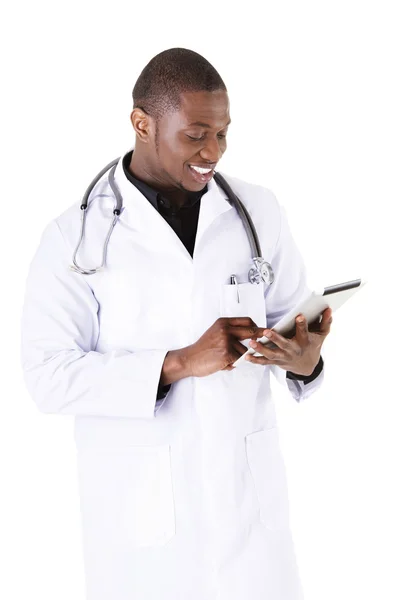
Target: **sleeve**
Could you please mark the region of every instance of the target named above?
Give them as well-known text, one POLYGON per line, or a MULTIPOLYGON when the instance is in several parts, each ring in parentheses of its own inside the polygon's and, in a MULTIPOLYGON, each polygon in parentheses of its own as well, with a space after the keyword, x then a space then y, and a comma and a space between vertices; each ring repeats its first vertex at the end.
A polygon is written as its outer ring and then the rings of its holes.
POLYGON ((158 389, 157 392, 157 402, 160 400, 165 398, 168 393, 170 389, 172 384, 170 384, 163 386, 159 383, 158 389))
POLYGON ((295 380, 304 381, 305 385, 310 383, 320 374, 322 369, 323 369, 323 360, 321 355, 319 361, 314 369, 313 373, 312 373, 308 376, 297 374, 290 371, 286 371, 286 378, 289 379, 295 380))
POLYGON ((307 398, 322 385, 324 377, 324 367, 323 352, 322 349, 320 359, 313 373, 308 377, 296 375, 290 372, 286 372, 286 383, 294 399, 299 402, 307 398))
MULTIPOLYGON (((271 262, 275 277, 272 285, 267 288, 265 296, 266 300, 267 326, 272 329, 282 317, 299 303, 310 291, 306 279, 306 269, 301 255, 291 233, 284 207, 278 204, 280 215, 280 231, 271 262)), ((271 370, 280 384, 286 386, 296 401, 304 400, 320 387, 324 378, 324 362, 321 354, 320 361, 312 374, 307 378, 292 374, 275 365, 271 365, 271 370)))
POLYGON ((170 389, 172 384, 167 384, 169 385, 163 386, 159 385, 157 393, 156 404, 156 411, 161 407, 170 389))
POLYGON ((53 220, 46 227, 29 268, 22 311, 20 356, 25 384, 32 398, 41 412, 85 416, 123 417, 143 419, 153 419, 166 398, 157 401, 159 383, 163 365, 168 349, 145 350, 132 352, 122 349, 101 353, 95 350, 99 334, 98 303, 85 277, 68 269, 71 259, 57 222, 53 220))

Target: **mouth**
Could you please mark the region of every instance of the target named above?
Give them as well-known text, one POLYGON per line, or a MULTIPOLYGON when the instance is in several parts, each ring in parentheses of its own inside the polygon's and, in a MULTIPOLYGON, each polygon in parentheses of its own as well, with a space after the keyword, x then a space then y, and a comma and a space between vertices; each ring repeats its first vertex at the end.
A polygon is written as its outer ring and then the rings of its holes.
POLYGON ((188 165, 188 169, 192 177, 196 182, 201 183, 206 183, 210 181, 214 175, 214 171, 216 164, 212 168, 204 166, 205 167, 201 167, 197 165, 188 165))

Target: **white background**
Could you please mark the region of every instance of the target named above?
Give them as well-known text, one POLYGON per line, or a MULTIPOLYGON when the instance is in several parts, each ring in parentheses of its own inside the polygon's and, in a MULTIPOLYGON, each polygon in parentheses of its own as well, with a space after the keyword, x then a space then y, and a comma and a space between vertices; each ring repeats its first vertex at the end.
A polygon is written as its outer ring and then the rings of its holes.
POLYGON ((395 2, 344 1, 246 2, 234 7, 227 2, 150 4, 129 2, 11 2, 2 14, 1 158, 3 167, 1 248, 3 281, 1 298, 2 338, 0 549, 0 596, 9 600, 38 597, 42 600, 83 600, 84 586, 72 417, 40 414, 25 390, 19 365, 19 322, 27 269, 45 225, 81 196, 97 170, 135 144, 130 119, 132 89, 142 69, 155 54, 170 47, 186 47, 201 53, 216 67, 228 87, 232 117, 227 150, 219 166, 222 171, 270 188, 285 206, 293 233, 307 263, 310 284, 323 286, 364 276, 370 283, 335 314, 331 333, 325 343, 326 373, 323 388, 299 406, 278 384, 274 385, 283 448, 289 479, 293 531, 306 600, 398 599, 400 595, 399 389, 397 371, 399 367, 398 286, 399 271, 398 224, 400 136, 399 25, 395 2))

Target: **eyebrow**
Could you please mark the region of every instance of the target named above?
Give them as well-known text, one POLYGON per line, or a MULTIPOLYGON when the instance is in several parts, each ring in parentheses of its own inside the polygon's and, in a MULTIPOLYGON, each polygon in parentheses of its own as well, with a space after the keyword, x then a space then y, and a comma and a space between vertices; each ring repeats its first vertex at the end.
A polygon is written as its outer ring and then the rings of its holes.
MULTIPOLYGON (((188 126, 189 127, 195 125, 208 128, 212 128, 206 123, 205 123, 197 121, 198 122, 194 122, 186 126, 188 126)), ((224 127, 228 126, 231 122, 231 118, 226 124, 224 127)))

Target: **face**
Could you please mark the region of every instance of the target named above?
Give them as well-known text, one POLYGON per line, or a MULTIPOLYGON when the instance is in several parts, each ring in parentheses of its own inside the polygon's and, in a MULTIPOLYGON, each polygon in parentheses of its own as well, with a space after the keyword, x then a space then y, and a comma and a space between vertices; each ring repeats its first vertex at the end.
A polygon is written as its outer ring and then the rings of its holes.
POLYGON ((226 137, 230 120, 229 109, 229 101, 227 92, 219 90, 212 92, 197 92, 185 93, 181 95, 181 108, 177 111, 166 114, 159 122, 157 129, 154 122, 148 125, 146 143, 146 164, 158 186, 165 189, 178 189, 188 191, 200 191, 213 176, 213 171, 226 149, 227 145, 226 137), (197 172, 192 166, 212 170, 204 174, 197 172))

